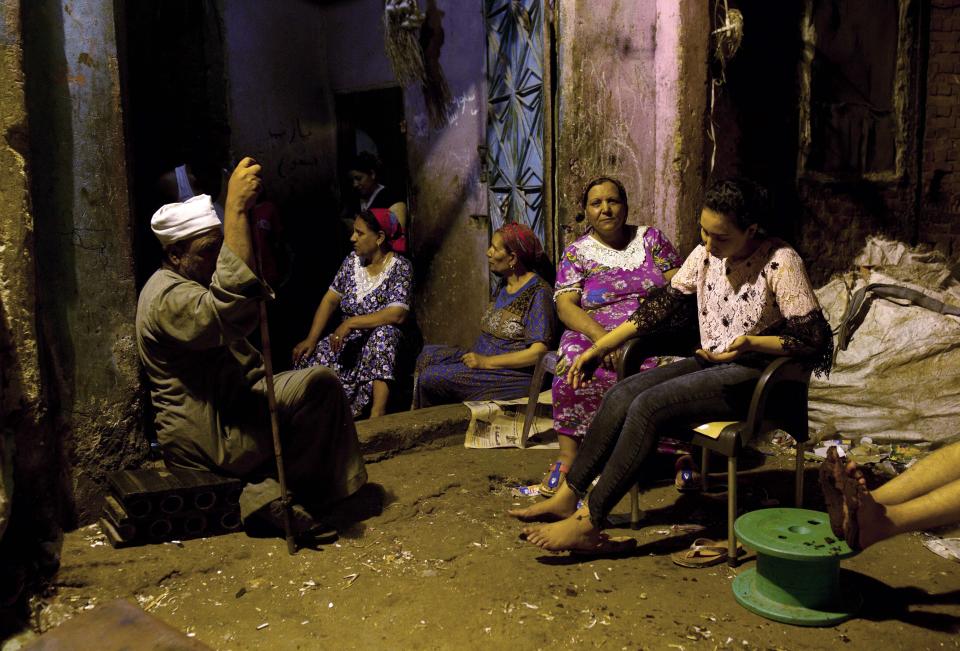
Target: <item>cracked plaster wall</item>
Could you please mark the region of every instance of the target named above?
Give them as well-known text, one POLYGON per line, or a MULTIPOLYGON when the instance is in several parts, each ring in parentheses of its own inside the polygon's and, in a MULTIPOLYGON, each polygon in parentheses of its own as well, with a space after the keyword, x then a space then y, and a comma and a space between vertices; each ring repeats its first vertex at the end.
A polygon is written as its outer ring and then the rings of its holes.
POLYGON ((23 83, 19 3, 14 0, 4 0, 0 5, 0 167, 8 172, 0 177, 0 539, 4 533, 10 520, 14 485, 13 467, 15 444, 23 451, 17 463, 17 480, 26 480, 18 491, 30 490, 30 476, 45 460, 30 449, 30 441, 42 433, 42 394, 35 324, 34 234, 26 170, 27 130, 23 83))
POLYGON ((29 170, 35 222, 40 355, 56 440, 66 450, 69 493, 67 523, 87 523, 96 517, 106 473, 139 463, 145 457, 146 445, 141 432, 139 370, 134 335, 135 292, 131 246, 131 228, 112 0, 68 1, 38 0, 23 4, 24 55, 30 146, 29 170))
POLYGON ((574 223, 582 187, 589 178, 604 173, 619 177, 627 187, 631 208, 631 221, 659 227, 686 253, 696 244, 696 217, 703 177, 703 134, 706 82, 706 45, 710 22, 703 3, 689 1, 629 2, 623 0, 600 4, 586 0, 573 0, 558 4, 559 114, 556 173, 558 219, 566 244, 581 232, 584 225, 574 223))

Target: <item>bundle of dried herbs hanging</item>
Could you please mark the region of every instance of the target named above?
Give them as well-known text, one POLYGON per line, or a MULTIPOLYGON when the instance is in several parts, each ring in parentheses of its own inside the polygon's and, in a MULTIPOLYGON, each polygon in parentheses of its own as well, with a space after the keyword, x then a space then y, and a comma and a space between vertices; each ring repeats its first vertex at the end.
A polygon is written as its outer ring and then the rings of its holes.
MULTIPOLYGON (((434 46, 435 36, 429 26, 424 27, 425 16, 421 11, 417 0, 385 0, 384 21, 385 48, 396 78, 403 87, 417 82, 422 86, 430 123, 435 129, 448 125, 447 111, 450 104, 450 92, 439 64, 439 46, 434 46), (435 55, 429 59, 431 51, 435 55)), ((443 43, 441 31, 439 42, 443 43)))
POLYGON ((424 18, 416 0, 385 0, 384 21, 385 48, 396 78, 401 85, 406 86, 416 82, 422 84, 426 84, 426 74, 421 47, 419 41, 419 34, 424 18))

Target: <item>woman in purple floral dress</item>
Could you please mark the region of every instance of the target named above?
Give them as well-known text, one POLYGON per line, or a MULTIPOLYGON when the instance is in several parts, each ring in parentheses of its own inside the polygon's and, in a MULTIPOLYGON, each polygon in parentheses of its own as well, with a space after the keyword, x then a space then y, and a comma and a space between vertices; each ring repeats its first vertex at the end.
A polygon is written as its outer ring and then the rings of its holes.
POLYGON ((293 360, 297 369, 323 364, 336 372, 351 404, 354 418, 360 417, 368 408, 370 417, 383 415, 386 411, 391 385, 396 378, 398 364, 408 359, 411 366, 417 351, 412 349, 415 340, 407 330, 412 280, 412 267, 409 261, 398 253, 405 251, 405 238, 396 216, 387 209, 370 209, 357 214, 351 239, 355 251, 346 257, 317 310, 308 336, 294 347, 293 360), (344 318, 339 326, 328 337, 320 338, 330 319, 339 308, 344 318))
MULTIPOLYGON (((541 493, 551 495, 559 487, 600 404, 604 394, 616 381, 616 358, 620 351, 607 355, 601 368, 597 370, 592 383, 574 389, 566 382, 565 371, 575 358, 595 341, 626 320, 653 288, 664 286, 683 262, 675 248, 661 232, 652 227, 627 225, 628 207, 626 191, 620 181, 607 177, 600 177, 588 182, 581 199, 583 214, 590 226, 588 233, 566 248, 560 261, 555 288, 555 299, 559 317, 567 328, 561 336, 557 372, 552 387, 554 427, 560 439, 560 458, 552 465, 541 486, 541 493)), ((643 361, 642 370, 655 367, 660 360, 655 357, 643 361)))

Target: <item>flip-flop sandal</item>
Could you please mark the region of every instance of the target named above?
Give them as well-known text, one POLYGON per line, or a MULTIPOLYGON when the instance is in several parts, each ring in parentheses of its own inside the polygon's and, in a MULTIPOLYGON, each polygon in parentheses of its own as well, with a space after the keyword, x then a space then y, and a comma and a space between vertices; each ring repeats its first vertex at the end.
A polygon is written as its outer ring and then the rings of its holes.
POLYGON ((632 553, 637 548, 637 539, 627 536, 605 536, 595 546, 588 548, 578 548, 569 550, 572 555, 583 556, 601 556, 605 557, 621 555, 632 553))
POLYGON ((674 484, 677 491, 683 493, 688 493, 700 491, 702 486, 701 475, 693 469, 685 468, 677 471, 674 484))
POLYGON ((551 467, 549 472, 544 478, 539 487, 539 494, 546 497, 553 497, 565 480, 569 467, 565 465, 560 461, 556 461, 551 467))
MULTIPOLYGON (((689 548, 672 554, 671 559, 674 564, 689 568, 697 568, 714 566, 727 561, 728 557, 728 550, 726 541, 716 541, 704 538, 700 538, 695 540, 689 548)), ((742 554, 742 546, 738 541, 737 546, 737 556, 742 554)))

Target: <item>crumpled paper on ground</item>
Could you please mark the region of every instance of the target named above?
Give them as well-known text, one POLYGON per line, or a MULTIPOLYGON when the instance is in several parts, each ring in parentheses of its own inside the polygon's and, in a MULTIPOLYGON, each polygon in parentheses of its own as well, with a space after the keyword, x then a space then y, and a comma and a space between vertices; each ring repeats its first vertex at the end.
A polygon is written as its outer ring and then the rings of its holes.
POLYGON ((960 562, 960 538, 942 538, 934 534, 928 533, 924 533, 922 537, 922 544, 929 550, 946 559, 960 562))

